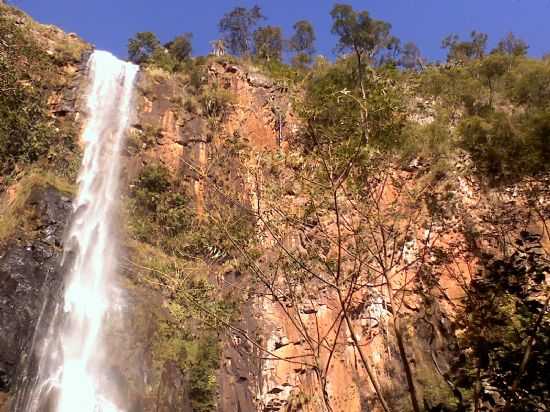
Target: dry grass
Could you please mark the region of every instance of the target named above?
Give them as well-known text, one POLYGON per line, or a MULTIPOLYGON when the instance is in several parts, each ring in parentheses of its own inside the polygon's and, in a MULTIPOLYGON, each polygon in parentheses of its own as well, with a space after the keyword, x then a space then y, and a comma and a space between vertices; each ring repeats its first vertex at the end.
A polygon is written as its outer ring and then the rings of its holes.
POLYGON ((13 234, 18 227, 24 226, 26 219, 31 211, 26 207, 28 199, 34 188, 52 186, 68 196, 74 196, 76 189, 75 185, 68 183, 66 179, 60 177, 48 172, 41 171, 37 169, 31 169, 29 172, 8 188, 0 199, 0 242, 6 240, 9 236, 13 234))

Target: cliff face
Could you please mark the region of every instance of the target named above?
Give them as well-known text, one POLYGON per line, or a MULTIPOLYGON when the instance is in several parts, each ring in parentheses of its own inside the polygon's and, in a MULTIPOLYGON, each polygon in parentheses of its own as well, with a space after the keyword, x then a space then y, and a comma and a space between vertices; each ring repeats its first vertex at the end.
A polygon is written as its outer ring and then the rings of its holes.
MULTIPOLYGON (((312 178, 324 165, 312 161, 298 142, 301 125, 291 102, 302 93, 250 66, 227 59, 209 58, 195 62, 182 72, 173 75, 152 67, 141 70, 136 96, 137 115, 130 130, 123 160, 122 228, 124 247, 119 282, 121 292, 120 311, 111 317, 106 333, 113 350, 105 366, 115 371, 125 398, 120 402, 131 411, 381 411, 374 383, 393 411, 410 410, 411 378, 418 401, 427 410, 445 410, 442 405, 459 407, 461 395, 450 378, 462 356, 458 347, 467 289, 487 253, 505 257, 522 230, 541 235, 543 246, 550 246, 544 223, 549 211, 550 193, 546 178, 524 179, 506 186, 486 187, 471 171, 469 156, 456 157, 443 175, 431 172, 432 165, 417 160, 405 167, 390 162, 362 181, 362 191, 372 194, 372 202, 364 205, 343 189, 328 199, 312 178), (341 296, 340 273, 370 272, 372 277, 355 281, 353 294, 341 296), (389 248, 378 247, 383 235, 391 238, 389 248), (376 271, 380 262, 389 262, 382 273, 376 271), (336 276, 329 282, 323 271, 336 276)), ((63 281, 59 260, 74 187, 74 163, 78 163, 77 133, 67 133, 64 146, 71 154, 65 160, 44 154, 36 164, 19 163, 17 171, 2 179, 2 224, 10 230, 0 231, 0 411, 8 410, 16 388, 23 388, 35 365, 32 347, 34 331, 40 316, 48 317, 48 302, 58 300, 63 281)), ((59 131, 80 129, 79 95, 84 88, 84 64, 89 45, 52 27, 38 26, 22 14, 9 11, 14 24, 24 26, 52 60, 57 82, 49 90, 46 103, 51 122, 59 131)), ((431 123, 429 103, 427 109, 414 115, 418 123, 431 123)))
MULTIPOLYGON (((326 244, 338 231, 333 207, 319 207, 309 226, 297 227, 285 221, 306 212, 313 196, 301 176, 308 165, 301 150, 293 145, 297 124, 288 105, 288 92, 276 82, 258 81, 243 67, 214 62, 207 67, 203 80, 208 87, 219 85, 233 94, 234 100, 214 129, 204 123, 204 115, 166 109, 153 117, 164 119, 156 145, 150 148, 149 153, 165 163, 192 196, 196 213, 200 216, 217 215, 219 208, 239 201, 240 214, 250 215, 255 224, 255 270, 238 270, 214 267, 212 275, 224 295, 236 294, 242 298, 241 314, 223 340, 224 349, 219 377, 220 393, 218 407, 223 410, 324 410, 329 403, 333 410, 376 410, 380 407, 347 325, 340 325, 338 296, 312 275, 305 282, 289 285, 288 271, 273 275, 273 267, 282 266, 281 255, 289 253, 313 263, 318 256, 334 257, 338 253, 335 245, 326 244), (243 140, 237 155, 228 153, 230 148, 224 145, 236 136, 243 140), (286 112, 280 141, 277 119, 279 106, 286 112), (177 148, 175 157, 166 156, 165 146, 177 148), (271 287, 259 279, 266 274, 272 274, 271 287), (168 140, 164 136, 179 136, 168 140)), ((391 164, 373 180, 364 180, 379 196, 374 204, 389 213, 379 218, 379 228, 389 225, 400 227, 405 236, 391 252, 399 255, 390 276, 395 300, 393 306, 387 288, 373 284, 356 295, 348 308, 354 332, 375 373, 385 397, 393 410, 410 409, 409 390, 394 326, 396 319, 418 399, 427 408, 437 409, 438 405, 460 405, 460 395, 450 378, 462 355, 459 350, 460 320, 466 316, 463 300, 485 254, 507 256, 523 230, 541 235, 543 245, 549 245, 544 223, 549 201, 544 178, 528 179, 495 188, 486 187, 473 172, 469 158, 465 155, 453 160, 444 176, 431 175, 431 165, 414 162, 404 169, 391 164)), ((360 221, 352 201, 343 197, 341 218, 360 221)), ((152 98, 151 114, 164 103, 162 93, 152 98)), ((358 237, 374 243, 377 239, 371 228, 358 237)), ((429 121, 429 110, 417 117, 423 122, 429 121)), ((230 258, 247 262, 237 250, 230 258)), ((355 234, 348 228, 348 247, 355 234)), ((184 91, 179 95, 189 99, 189 93, 184 91)))
MULTIPOLYGON (((140 116, 133 133, 143 138, 146 130, 154 130, 154 138, 143 144, 141 151, 129 157, 129 176, 138 176, 140 167, 152 162, 164 164, 177 182, 174 186, 188 194, 197 218, 215 221, 220 209, 239 203, 240 214, 250 217, 254 222, 256 272, 209 260, 206 269, 222 297, 240 297, 240 315, 223 334, 221 362, 218 374, 218 410, 324 411, 329 403, 333 411, 379 410, 380 406, 347 326, 341 324, 337 294, 313 278, 289 288, 285 274, 273 278, 271 284, 283 292, 283 300, 257 278, 279 264, 281 249, 312 262, 316 256, 336 256, 335 245, 320 245, 337 232, 335 213, 330 207, 318 209, 317 223, 298 228, 281 221, 304 213, 311 198, 297 170, 305 164, 302 151, 293 144, 299 125, 293 113, 286 87, 251 69, 222 60, 211 60, 202 71, 202 88, 224 89, 233 95, 224 115, 213 120, 203 108, 196 111, 189 102, 197 92, 186 78, 144 72, 141 82, 140 116), (316 357, 318 364, 308 361, 316 357)), ((413 163, 404 169, 390 164, 373 185, 380 195, 378 207, 406 215, 390 223, 401 226, 408 237, 399 251, 401 260, 391 280, 399 307, 392 307, 386 287, 372 285, 359 293, 348 308, 358 344, 367 355, 384 395, 393 410, 410 410, 409 390, 394 327, 396 317, 418 398, 423 406, 437 410, 438 405, 459 405, 460 397, 449 377, 461 355, 457 346, 458 318, 464 317, 463 300, 484 252, 504 255, 522 230, 538 233, 548 242, 540 212, 547 213, 548 194, 543 180, 525 180, 512 185, 489 189, 471 174, 468 156, 456 158, 443 178, 430 175, 430 164, 413 163)), ((357 212, 343 199, 343 218, 354 221, 357 212)), ((235 251, 227 259, 247 261, 235 251)), ((430 121, 426 112, 419 116, 420 121, 430 121)), ((376 240, 369 234, 364 239, 376 240)))
MULTIPOLYGON (((21 12, 11 7, 0 6, 0 25, 2 33, 0 56, 1 64, 12 63, 14 80, 24 92, 29 91, 30 99, 10 100, 17 116, 18 110, 36 110, 39 115, 32 120, 41 133, 34 137, 35 129, 25 130, 20 151, 15 148, 14 156, 21 156, 15 162, 3 157, 0 202, 0 410, 9 411, 16 407, 17 401, 25 397, 32 386, 38 364, 42 338, 46 332, 55 307, 62 299, 64 270, 61 265, 65 229, 72 212, 71 202, 76 190, 76 176, 81 163, 79 133, 85 115, 82 96, 86 88, 86 63, 92 47, 73 34, 67 34, 55 27, 39 25, 21 12)), ((187 385, 184 375, 173 363, 155 364, 152 353, 158 326, 168 316, 160 294, 134 282, 131 271, 122 269, 119 283, 121 300, 115 313, 111 314, 105 337, 112 349, 105 365, 116 377, 123 397, 118 401, 128 410, 153 410, 172 411, 190 410, 187 385)), ((8 142, 8 147, 14 148, 18 142, 8 142)))

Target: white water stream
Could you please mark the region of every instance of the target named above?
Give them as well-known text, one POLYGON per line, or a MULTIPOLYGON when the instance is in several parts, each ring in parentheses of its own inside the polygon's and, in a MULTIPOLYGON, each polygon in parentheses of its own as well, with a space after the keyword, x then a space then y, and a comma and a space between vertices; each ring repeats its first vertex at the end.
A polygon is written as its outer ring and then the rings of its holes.
POLYGON ((119 60, 107 52, 97 51, 90 58, 88 70, 90 85, 86 96, 88 117, 82 137, 84 148, 83 160, 78 180, 79 191, 73 205, 73 216, 66 239, 63 258, 64 266, 68 266, 65 281, 64 302, 59 306, 42 348, 38 379, 25 404, 25 412, 113 412, 120 411, 116 401, 112 382, 102 369, 102 360, 108 350, 102 340, 102 330, 112 304, 109 297, 117 264, 117 247, 113 229, 118 196, 120 154, 125 135, 132 113, 132 100, 133 86, 138 70, 137 66, 119 60))

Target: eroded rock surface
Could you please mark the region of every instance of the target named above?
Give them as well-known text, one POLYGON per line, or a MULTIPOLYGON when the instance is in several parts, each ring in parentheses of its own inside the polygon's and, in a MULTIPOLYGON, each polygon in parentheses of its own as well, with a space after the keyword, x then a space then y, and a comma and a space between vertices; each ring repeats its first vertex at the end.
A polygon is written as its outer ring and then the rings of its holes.
POLYGON ((16 239, 10 240, 0 251, 0 349, 0 392, 11 392, 24 371, 26 367, 25 360, 28 358, 36 325, 40 316, 47 317, 51 315, 46 308, 48 299, 57 299, 61 289, 62 279, 60 267, 61 249, 65 224, 71 211, 71 198, 51 186, 33 188, 26 204, 25 210, 34 216, 32 233, 19 233, 16 239))

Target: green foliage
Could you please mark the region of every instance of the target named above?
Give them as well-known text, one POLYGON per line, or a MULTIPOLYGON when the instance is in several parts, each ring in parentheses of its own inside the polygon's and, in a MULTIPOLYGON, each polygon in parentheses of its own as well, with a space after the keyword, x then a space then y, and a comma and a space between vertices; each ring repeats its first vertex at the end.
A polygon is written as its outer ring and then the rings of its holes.
POLYGON ((527 110, 531 110, 535 109, 548 107, 550 99, 550 61, 526 59, 519 59, 511 70, 506 82, 508 97, 516 104, 524 105, 527 110))
POLYGON ((162 47, 158 47, 160 48, 155 49, 151 56, 147 59, 146 64, 154 67, 159 68, 168 73, 173 73, 179 71, 182 65, 182 63, 176 59, 173 55, 168 52, 168 50, 162 47))
POLYGON ((384 21, 373 19, 367 11, 355 11, 350 5, 344 4, 336 4, 331 11, 331 15, 333 20, 332 33, 339 37, 338 50, 341 52, 351 51, 358 56, 365 56, 367 61, 372 64, 375 56, 383 49, 394 49, 398 43, 396 38, 390 34, 391 25, 384 21))
POLYGON ((304 73, 301 67, 291 66, 279 60, 272 60, 268 61, 260 60, 262 61, 255 62, 270 78, 280 83, 281 88, 286 89, 290 85, 294 85, 304 77, 304 73))
MULTIPOLYGON (((437 113, 436 121, 445 125, 449 132, 449 140, 443 145, 450 156, 458 149, 464 149, 470 154, 480 175, 492 183, 509 181, 525 175, 533 175, 548 170, 548 132, 550 88, 550 66, 547 62, 498 52, 462 65, 447 67, 430 66, 416 77, 416 94, 432 100, 437 113)), ((418 133, 419 127, 409 127, 409 132, 418 133)), ((423 155, 430 156, 423 150, 423 155)))
POLYGON ((199 100, 203 113, 211 119, 218 121, 222 121, 228 115, 229 111, 235 100, 234 96, 229 90, 222 88, 213 86, 204 90, 202 94, 200 95, 199 100))
POLYGON ((191 57, 192 49, 192 33, 184 33, 183 35, 177 36, 171 41, 164 46, 168 51, 171 56, 178 62, 183 62, 191 57))
POLYGON ((216 394, 218 387, 215 372, 219 366, 219 346, 215 336, 209 335, 197 343, 197 353, 196 360, 191 366, 189 370, 190 395, 192 407, 194 412, 209 412, 215 409, 216 405, 216 394))
MULTIPOLYGON (((178 303, 171 303, 170 310, 174 316, 173 320, 161 323, 157 332, 156 346, 154 348, 157 362, 163 364, 168 361, 175 362, 187 378, 189 385, 189 396, 193 412, 209 412, 215 409, 216 403, 216 391, 217 387, 216 372, 219 366, 220 349, 215 328, 204 325, 197 330, 195 323, 194 315, 182 315, 191 305, 175 298, 178 303), (195 332, 191 333, 192 328, 195 332)), ((210 302, 212 306, 218 302, 213 295, 209 293, 207 299, 200 300, 200 304, 210 302)), ((193 307, 193 312, 196 312, 196 307, 193 307)), ((194 285, 188 285, 191 289, 194 285)))
POLYGON ((493 52, 505 54, 518 57, 526 55, 529 47, 526 42, 521 39, 517 37, 511 32, 506 35, 506 37, 500 40, 497 46, 493 52))
POLYGON ((293 58, 293 65, 300 68, 304 68, 310 65, 313 59, 312 57, 315 51, 315 46, 314 46, 316 38, 313 26, 308 20, 302 20, 295 23, 293 27, 295 31, 289 42, 289 49, 296 54, 293 58))
POLYGON ((402 145, 399 150, 405 161, 408 162, 416 157, 429 158, 433 159, 435 162, 444 160, 450 157, 453 145, 455 139, 452 132, 449 128, 449 121, 443 114, 438 113, 434 121, 424 125, 420 125, 409 121, 404 128, 403 135, 402 145))
POLYGON ((407 42, 400 51, 400 57, 398 63, 403 68, 410 70, 415 70, 422 66, 423 62, 420 50, 416 44, 412 42, 407 42))
POLYGON ((253 33, 255 57, 268 61, 274 60, 278 61, 281 60, 283 45, 283 39, 281 27, 271 26, 267 26, 263 27, 260 27, 253 33))
POLYGON ((483 58, 485 54, 488 38, 487 34, 474 31, 470 32, 470 41, 461 41, 458 35, 452 34, 446 37, 442 42, 442 48, 450 50, 448 52, 447 59, 449 62, 464 63, 477 59, 483 58))
POLYGON ((77 156, 78 150, 74 144, 76 131, 66 127, 60 127, 48 113, 47 100, 52 90, 61 84, 57 65, 59 56, 50 57, 30 34, 28 26, 31 23, 17 24, 14 18, 13 9, 0 5, 0 88, 0 175, 9 175, 17 164, 31 163, 42 159, 50 161, 52 166, 61 172, 74 178, 74 168, 72 162, 77 156))
POLYGON ((540 243, 540 237, 524 232, 517 241, 517 250, 510 258, 488 260, 483 269, 473 281, 467 295, 463 322, 464 334, 461 340, 462 352, 470 355, 463 358, 464 366, 460 369, 463 373, 456 379, 459 386, 469 388, 475 386, 476 381, 481 384, 481 400, 493 405, 506 402, 510 410, 525 411, 542 411, 550 393, 550 385, 546 375, 550 359, 550 319, 544 313, 547 309, 548 288, 545 284, 545 277, 549 269, 547 257, 543 254, 540 243), (528 346, 532 344, 530 356, 523 370, 522 366, 528 346))
POLYGON ((255 6, 249 9, 242 7, 237 7, 223 16, 219 23, 219 28, 220 32, 223 36, 224 43, 230 53, 239 56, 247 56, 251 53, 252 38, 252 34, 259 21, 265 19, 259 6, 255 6))
POLYGON ((169 174, 166 168, 157 164, 145 166, 133 187, 131 196, 134 212, 136 216, 135 233, 140 241, 147 241, 155 245, 167 236, 175 236, 190 227, 193 215, 187 207, 188 199, 185 194, 173 191, 169 174))
POLYGON ((516 138, 516 134, 508 117, 502 113, 494 113, 490 116, 485 117, 473 116, 464 119, 459 126, 459 132, 463 138, 462 144, 465 149, 470 152, 474 161, 483 173, 492 176, 498 176, 512 171, 511 168, 515 166, 521 167, 516 161, 517 151, 520 147, 516 138))
POLYGON ((162 46, 155 34, 151 32, 139 32, 128 42, 128 52, 129 60, 136 64, 145 64, 157 67, 167 72, 172 73, 182 71, 188 68, 192 50, 192 33, 185 33, 174 38, 174 39, 162 46))
POLYGON ((404 108, 402 104, 402 92, 384 71, 369 71, 365 80, 365 99, 357 85, 353 73, 351 60, 340 61, 313 74, 307 84, 305 98, 300 108, 301 114, 308 126, 303 136, 306 147, 310 149, 318 148, 322 150, 329 144, 340 150, 345 163, 345 158, 365 146, 363 110, 368 107, 368 117, 366 121, 370 145, 383 150, 398 147, 401 137, 401 132, 404 125, 404 108))
POLYGON ((154 33, 150 32, 137 32, 135 37, 129 40, 128 45, 128 54, 129 60, 136 64, 140 64, 144 63, 150 59, 153 55, 161 46, 160 42, 154 33))
POLYGON ((486 84, 492 94, 496 86, 495 82, 501 78, 508 72, 511 62, 509 57, 503 54, 497 53, 496 54, 492 54, 481 60, 478 65, 478 72, 481 78, 486 84))
POLYGON ((145 167, 142 171, 138 179, 137 186, 141 189, 154 194, 161 194, 167 191, 170 187, 169 176, 169 172, 165 167, 158 164, 154 164, 145 167))

